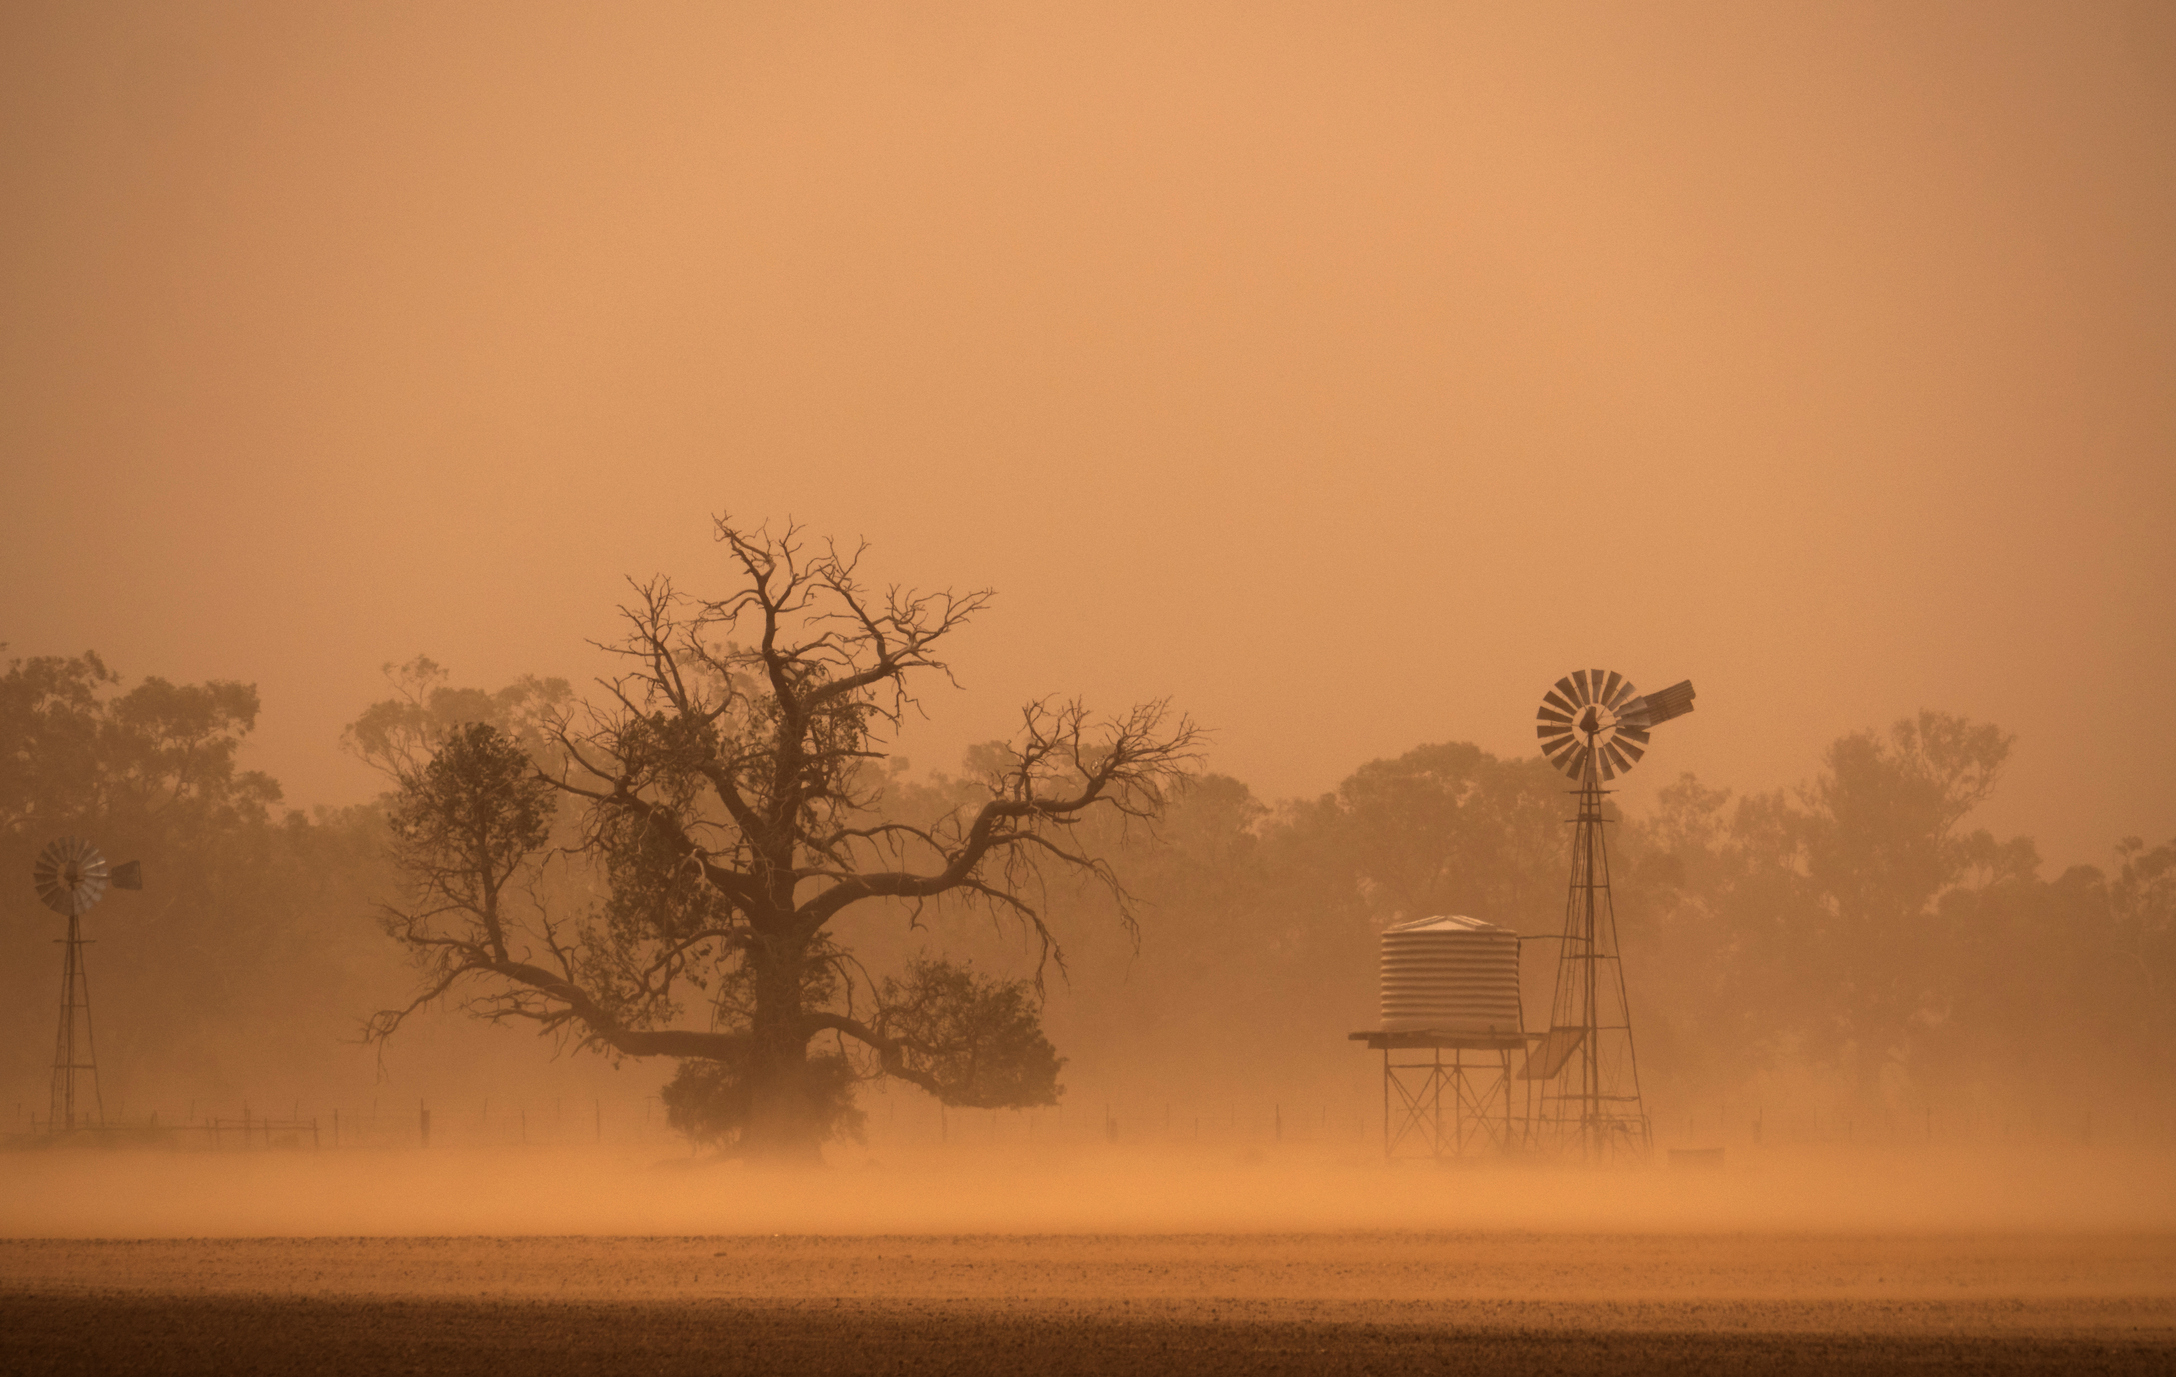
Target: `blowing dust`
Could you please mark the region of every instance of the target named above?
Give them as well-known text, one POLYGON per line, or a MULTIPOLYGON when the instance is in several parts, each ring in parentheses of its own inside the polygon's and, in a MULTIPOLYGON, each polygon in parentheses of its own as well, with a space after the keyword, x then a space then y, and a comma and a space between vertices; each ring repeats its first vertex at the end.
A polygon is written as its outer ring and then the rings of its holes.
POLYGON ((1362 1231, 1430 1232, 1884 1234, 2176 1232, 2176 1176, 2168 1153, 2146 1150, 1974 1152, 1786 1149, 1740 1154, 1722 1171, 1646 1168, 1588 1171, 1553 1164, 1384 1162, 1375 1152, 1310 1145, 1238 1151, 927 1148, 897 1144, 898 1150, 835 1149, 829 1169, 783 1172, 727 1161, 620 1148, 51 1153, 15 1155, 0 1191, 0 1235, 16 1238, 138 1238, 403 1235, 1323 1234, 1362 1231))

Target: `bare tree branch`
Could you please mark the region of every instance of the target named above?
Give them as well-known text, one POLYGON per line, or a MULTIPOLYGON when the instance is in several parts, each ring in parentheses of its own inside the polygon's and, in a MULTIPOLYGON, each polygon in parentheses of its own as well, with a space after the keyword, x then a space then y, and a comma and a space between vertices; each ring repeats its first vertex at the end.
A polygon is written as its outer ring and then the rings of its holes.
POLYGON ((1047 1102, 1059 1062, 1039 1033, 1030 993, 941 963, 917 963, 906 982, 864 980, 876 1021, 857 1018, 854 968, 829 929, 856 905, 899 903, 912 926, 925 902, 971 903, 1033 935, 1044 963, 1065 967, 1044 891, 1054 873, 1104 887, 1130 933, 1138 932, 1131 900, 1108 863, 1083 846, 1077 825, 1096 812, 1153 821, 1200 755, 1201 732, 1161 700, 1101 718, 1075 700, 1031 701, 979 804, 933 822, 883 816, 879 761, 923 674, 951 680, 946 641, 990 605, 991 592, 872 587, 859 571, 867 547, 811 542, 797 524, 749 529, 720 516, 714 526, 739 585, 717 599, 688 596, 663 577, 632 583, 620 639, 602 645, 620 664, 589 706, 555 712, 542 735, 550 757, 509 778, 504 744, 477 738, 468 757, 441 751, 408 790, 412 837, 403 858, 416 900, 388 928, 418 955, 427 996, 372 1021, 371 1036, 386 1038, 422 1003, 463 992, 476 1017, 527 1023, 617 1054, 710 1058, 743 1068, 712 1087, 748 1101, 749 1133, 774 1145, 811 1141, 805 1064, 813 1038, 850 1038, 876 1055, 883 1071, 963 1103, 1047 1102), (465 845, 437 818, 526 818, 503 801, 541 791, 576 803, 578 840, 559 849, 605 883, 581 922, 554 920, 533 882, 544 838, 530 825, 465 845), (687 994, 699 992, 719 1027, 702 1033, 673 1026, 687 994), (482 794, 424 786, 450 760, 482 794))

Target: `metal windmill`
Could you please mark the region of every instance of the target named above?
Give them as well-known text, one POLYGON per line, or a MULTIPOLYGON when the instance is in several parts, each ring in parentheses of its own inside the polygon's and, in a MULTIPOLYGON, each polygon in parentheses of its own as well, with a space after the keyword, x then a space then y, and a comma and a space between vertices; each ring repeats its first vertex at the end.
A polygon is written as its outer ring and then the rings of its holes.
MULTIPOLYGON (((140 891, 142 887, 140 862, 130 862, 111 868, 96 847, 81 838, 63 837, 46 846, 33 865, 33 880, 40 899, 50 908, 67 916, 61 1007, 52 1077, 49 1133, 76 1129, 78 1073, 84 1073, 90 1082, 96 1123, 103 1125, 102 1093, 98 1083, 80 917, 101 899, 109 886, 140 891), (80 1022, 82 1034, 80 1043, 76 1033, 80 1022)), ((94 1122, 91 1111, 82 1115, 85 1125, 94 1122)))
POLYGON ((1627 771, 1644 755, 1652 727, 1693 710, 1694 690, 1689 680, 1644 696, 1616 672, 1580 670, 1560 680, 1545 694, 1537 715, 1537 732, 1545 758, 1576 782, 1577 806, 1567 907, 1549 1031, 1529 1055, 1522 1077, 1541 1084, 1536 1127, 1559 1148, 1575 1147, 1588 1159, 1649 1151, 1651 1135, 1642 1100, 1611 893, 1603 814, 1604 785, 1627 771))

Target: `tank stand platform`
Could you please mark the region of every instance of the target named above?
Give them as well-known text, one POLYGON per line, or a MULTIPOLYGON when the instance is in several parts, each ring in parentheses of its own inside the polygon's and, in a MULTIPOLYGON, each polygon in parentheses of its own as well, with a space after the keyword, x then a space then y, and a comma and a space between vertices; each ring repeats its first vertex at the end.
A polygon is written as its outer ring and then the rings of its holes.
POLYGON ((1516 1112, 1513 1081, 1530 1039, 1524 1034, 1376 1030, 1351 1033, 1348 1038, 1383 1053, 1383 1137, 1385 1159, 1416 1155, 1439 1160, 1482 1152, 1513 1153, 1523 1144, 1528 1126, 1526 1116, 1516 1112))

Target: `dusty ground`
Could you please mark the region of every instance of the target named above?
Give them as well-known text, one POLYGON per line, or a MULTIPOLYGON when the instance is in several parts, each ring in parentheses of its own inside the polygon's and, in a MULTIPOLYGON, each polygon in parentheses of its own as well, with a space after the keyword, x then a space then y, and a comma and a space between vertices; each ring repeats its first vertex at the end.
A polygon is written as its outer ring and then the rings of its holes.
POLYGON ((2158 1235, 1763 1236, 1759 1235, 1367 1234, 1308 1235, 317 1239, 0 1242, 0 1320, 10 1372, 1240 1372, 2169 1371, 2176 1366, 2176 1236, 2158 1235))
POLYGON ((2165 1153, 1739 1155, 1724 1173, 1384 1166, 1378 1157, 1300 1149, 1246 1154, 874 1152, 824 1172, 777 1174, 700 1161, 564 1150, 277 1153, 25 1152, 0 1156, 0 1371, 34 1373, 813 1373, 817 1372, 1190 1373, 1885 1371, 2176 1371, 2176 1160, 2165 1153))

